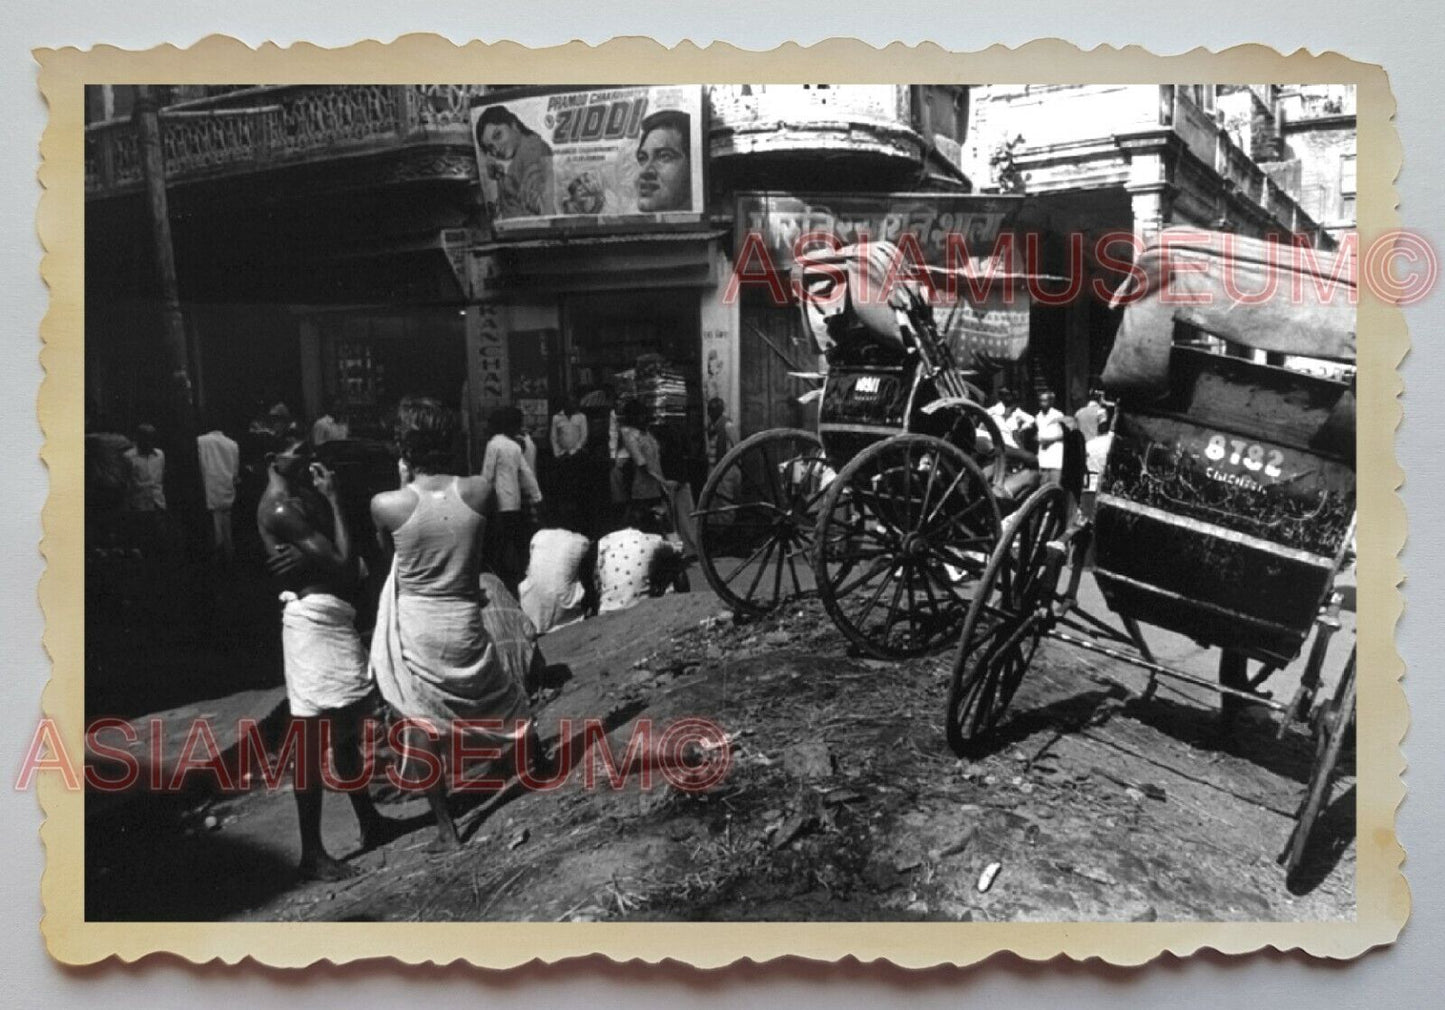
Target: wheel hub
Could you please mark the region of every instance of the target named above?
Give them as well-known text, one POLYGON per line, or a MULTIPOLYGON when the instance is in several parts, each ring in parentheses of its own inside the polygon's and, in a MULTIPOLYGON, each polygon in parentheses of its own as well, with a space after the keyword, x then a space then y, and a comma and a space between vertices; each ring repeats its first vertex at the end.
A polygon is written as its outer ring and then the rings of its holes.
POLYGON ((928 554, 928 545, 926 539, 916 533, 908 533, 903 538, 900 545, 900 555, 912 558, 920 558, 928 554))

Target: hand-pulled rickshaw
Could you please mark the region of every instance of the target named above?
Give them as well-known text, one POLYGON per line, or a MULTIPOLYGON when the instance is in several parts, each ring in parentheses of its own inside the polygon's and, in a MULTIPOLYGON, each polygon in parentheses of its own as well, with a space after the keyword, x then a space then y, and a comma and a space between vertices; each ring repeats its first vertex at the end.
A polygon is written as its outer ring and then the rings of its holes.
MULTIPOLYGON (((958 366, 947 333, 955 314, 984 311, 960 286, 940 326, 927 291, 945 289, 943 272, 930 267, 937 284, 896 279, 898 256, 893 244, 877 242, 806 256, 793 269, 805 317, 827 367, 820 376, 818 431, 774 428, 737 444, 713 469, 699 499, 697 517, 702 571, 719 597, 741 614, 763 614, 788 598, 815 590, 834 623, 860 651, 882 658, 922 655, 955 642, 971 601, 971 586, 983 572, 1011 502, 1009 465, 1001 432, 971 374, 958 366)), ((1027 308, 992 312, 1022 322, 1023 345, 1027 340, 1027 308)), ((1021 274, 1006 279, 1025 298, 1021 274)), ((998 342, 1019 344, 1016 333, 999 335, 998 342)), ((1006 276, 996 272, 993 281, 1001 290, 1006 276)))
POLYGON ((1321 673, 1343 600, 1334 583, 1350 555, 1355 519, 1353 384, 1272 363, 1291 357, 1334 363, 1354 361, 1354 304, 1328 255, 1311 274, 1250 240, 1196 234, 1193 246, 1176 234, 1145 250, 1138 261, 1145 281, 1127 284, 1115 300, 1125 311, 1104 380, 1119 402, 1092 516, 1080 517, 1072 491, 1049 483, 1026 495, 1008 471, 1001 435, 970 375, 959 369, 917 284, 897 285, 885 300, 856 297, 861 288, 877 285, 892 248, 879 244, 805 258, 797 268, 806 313, 826 357, 817 434, 792 428, 761 432, 738 445, 712 470, 697 511, 704 574, 720 597, 742 613, 761 613, 813 588, 846 638, 870 655, 913 656, 959 640, 947 701, 946 739, 962 758, 984 753, 1045 636, 1141 668, 1149 675, 1146 696, 1166 677, 1219 691, 1227 707, 1261 707, 1312 725, 1317 752, 1294 831, 1280 860, 1296 871, 1353 729, 1356 675, 1353 647, 1333 694, 1318 704, 1321 673), (1140 631, 1145 623, 1222 650, 1219 684, 1157 661, 1140 631), (1283 703, 1259 692, 1268 677, 1299 659, 1310 642, 1295 697, 1283 703), (1078 605, 1081 580, 1090 569, 1118 628, 1078 605), (1238 298, 1237 291, 1261 291, 1266 270, 1276 270, 1274 297, 1238 298), (1321 274, 1337 287, 1333 299, 1321 298, 1321 274))
POLYGON ((1127 304, 1104 378, 1119 403, 1093 518, 1079 519, 1069 495, 1056 484, 1040 487, 1009 517, 977 584, 963 625, 947 702, 948 743, 963 758, 983 754, 1045 637, 1145 670, 1150 694, 1161 676, 1214 689, 1235 706, 1261 706, 1312 725, 1317 751, 1298 819, 1281 859, 1290 874, 1298 868, 1311 829, 1325 802, 1355 716, 1354 644, 1332 697, 1316 705, 1325 655, 1340 617, 1335 581, 1350 555, 1355 520, 1354 385, 1267 362, 1297 355, 1319 362, 1354 362, 1354 304, 1340 285, 1332 298, 1320 298, 1313 275, 1292 269, 1260 242, 1195 233, 1195 241, 1150 246, 1138 260, 1147 281, 1127 284, 1115 301, 1127 304), (1140 632, 1142 622, 1223 650, 1219 684, 1157 662, 1140 632), (1298 691, 1285 703, 1258 692, 1265 679, 1296 660, 1312 638, 1298 691), (1122 626, 1117 628, 1079 606, 1078 587, 1088 569, 1122 626), (1282 271, 1275 298, 1231 299, 1229 291, 1263 291, 1266 270, 1282 271))

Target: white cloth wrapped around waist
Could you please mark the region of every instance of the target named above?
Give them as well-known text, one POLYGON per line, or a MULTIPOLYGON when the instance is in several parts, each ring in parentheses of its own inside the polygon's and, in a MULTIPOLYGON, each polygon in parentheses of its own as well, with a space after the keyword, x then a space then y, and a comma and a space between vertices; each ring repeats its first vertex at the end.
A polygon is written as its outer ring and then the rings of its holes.
POLYGON ((312 717, 352 705, 368 697, 373 683, 365 651, 355 627, 355 611, 351 604, 333 595, 317 592, 301 598, 287 591, 283 593, 282 632, 284 669, 291 714, 297 717, 312 717))
POLYGON ((538 634, 537 628, 520 604, 497 576, 491 573, 481 573, 480 587, 485 600, 481 613, 484 628, 497 654, 498 659, 505 673, 526 692, 531 682, 538 681, 544 664, 537 644, 538 634))
POLYGON ((519 588, 520 606, 539 634, 582 619, 585 591, 581 581, 581 566, 591 542, 582 534, 562 529, 541 529, 531 539, 527 573, 519 588))
POLYGON ((479 600, 456 597, 432 597, 397 593, 394 562, 380 597, 369 663, 382 697, 403 717, 428 722, 441 734, 455 732, 457 720, 501 720, 500 731, 468 727, 467 736, 496 746, 513 742, 531 713, 523 685, 509 674, 486 631, 479 600))

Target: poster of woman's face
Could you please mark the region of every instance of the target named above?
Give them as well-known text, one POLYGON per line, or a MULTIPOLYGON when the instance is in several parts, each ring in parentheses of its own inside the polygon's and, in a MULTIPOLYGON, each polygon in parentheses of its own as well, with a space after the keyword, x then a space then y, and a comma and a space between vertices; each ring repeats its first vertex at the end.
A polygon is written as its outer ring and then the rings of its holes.
POLYGON ((513 124, 504 122, 484 123, 479 132, 479 143, 483 150, 490 158, 502 161, 509 161, 515 153, 518 134, 518 130, 513 124))

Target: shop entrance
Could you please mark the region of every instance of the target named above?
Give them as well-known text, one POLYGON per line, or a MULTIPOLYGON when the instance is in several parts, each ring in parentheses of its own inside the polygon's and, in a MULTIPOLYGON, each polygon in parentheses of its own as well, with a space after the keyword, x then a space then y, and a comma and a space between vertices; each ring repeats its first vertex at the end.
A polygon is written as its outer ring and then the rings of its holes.
POLYGON ((458 408, 466 376, 464 321, 455 307, 414 308, 405 314, 341 313, 315 317, 320 338, 320 375, 323 408, 329 402, 348 414, 353 437, 390 438, 391 413, 402 396, 424 396, 434 398, 453 408, 458 408))
POLYGON ((697 372, 699 348, 699 302, 697 294, 689 290, 590 294, 574 296, 566 302, 565 313, 570 353, 572 390, 615 383, 619 374, 635 368, 637 358, 654 353, 690 373, 697 372))
POLYGON ((571 296, 563 306, 563 322, 568 360, 568 391, 580 396, 598 389, 607 389, 614 399, 632 396, 644 401, 656 421, 664 451, 664 465, 676 478, 699 482, 706 468, 702 442, 703 416, 700 387, 700 295, 693 289, 662 290, 594 293, 571 296))
POLYGON ((787 427, 813 430, 816 425, 816 406, 799 404, 798 398, 816 384, 789 373, 817 371, 820 359, 806 330, 800 310, 794 305, 775 305, 765 292, 754 285, 743 288, 741 310, 741 401, 740 434, 745 436, 773 428, 787 427))

